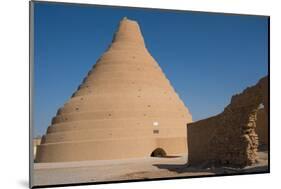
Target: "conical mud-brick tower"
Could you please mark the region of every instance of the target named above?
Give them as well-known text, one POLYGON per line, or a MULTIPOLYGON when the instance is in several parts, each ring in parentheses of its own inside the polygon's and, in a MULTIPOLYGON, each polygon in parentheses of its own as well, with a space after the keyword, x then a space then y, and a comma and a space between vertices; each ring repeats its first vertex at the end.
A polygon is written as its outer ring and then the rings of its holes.
POLYGON ((150 54, 146 48, 140 29, 137 22, 125 18, 119 23, 119 28, 114 37, 111 46, 100 58, 90 71, 70 100, 63 105, 58 111, 41 142, 37 152, 36 162, 43 162, 77 161, 86 160, 123 159, 129 158, 145 157, 165 151, 166 155, 175 155, 187 153, 186 124, 192 121, 191 115, 175 91, 157 63, 150 54), (158 151, 155 149, 162 149, 158 151))

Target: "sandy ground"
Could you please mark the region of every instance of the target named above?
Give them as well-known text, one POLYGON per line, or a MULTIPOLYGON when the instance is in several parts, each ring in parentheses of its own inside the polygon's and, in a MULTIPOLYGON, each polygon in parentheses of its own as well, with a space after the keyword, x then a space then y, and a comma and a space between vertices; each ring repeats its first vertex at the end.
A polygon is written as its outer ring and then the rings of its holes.
POLYGON ((109 181, 131 180, 138 179, 147 179, 160 178, 179 177, 213 175, 245 173, 252 172, 268 172, 268 155, 266 151, 264 152, 259 152, 259 160, 257 164, 241 169, 236 169, 223 167, 219 168, 204 168, 187 166, 187 156, 180 156, 161 158, 152 157, 135 159, 117 160, 110 160, 88 161, 78 162, 56 163, 38 163, 34 164, 33 180, 35 186, 44 185, 69 184, 74 183, 100 182, 109 181))

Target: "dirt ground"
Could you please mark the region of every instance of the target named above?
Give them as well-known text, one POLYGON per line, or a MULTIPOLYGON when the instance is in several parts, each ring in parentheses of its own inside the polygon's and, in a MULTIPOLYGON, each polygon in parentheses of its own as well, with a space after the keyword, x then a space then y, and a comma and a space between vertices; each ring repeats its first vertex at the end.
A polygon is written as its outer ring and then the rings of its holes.
POLYGON ((187 155, 179 156, 174 156, 162 158, 153 157, 121 160, 110 160, 88 161, 78 162, 56 163, 34 163, 33 184, 37 186, 44 185, 69 184, 74 183, 99 182, 112 181, 143 179, 179 177, 214 175, 245 173, 262 172, 268 172, 268 155, 267 151, 259 152, 259 160, 257 164, 241 169, 237 169, 224 167, 216 168, 212 168, 192 167, 187 164, 187 155))

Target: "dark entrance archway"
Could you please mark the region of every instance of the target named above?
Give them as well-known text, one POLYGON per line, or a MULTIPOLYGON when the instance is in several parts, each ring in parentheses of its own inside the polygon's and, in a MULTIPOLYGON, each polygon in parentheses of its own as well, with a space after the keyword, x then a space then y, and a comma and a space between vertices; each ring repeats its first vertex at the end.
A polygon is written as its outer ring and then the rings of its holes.
POLYGON ((166 151, 165 153, 164 149, 160 148, 156 148, 151 154, 150 156, 153 157, 163 157, 167 156, 166 151))

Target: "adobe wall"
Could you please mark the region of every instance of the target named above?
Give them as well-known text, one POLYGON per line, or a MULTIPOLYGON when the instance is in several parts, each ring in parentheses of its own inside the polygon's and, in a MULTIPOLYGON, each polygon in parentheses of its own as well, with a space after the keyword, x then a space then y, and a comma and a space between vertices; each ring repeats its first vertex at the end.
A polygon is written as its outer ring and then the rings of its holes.
POLYGON ((129 138, 119 138, 107 140, 100 140, 82 141, 78 143, 71 142, 67 143, 56 143, 45 145, 40 146, 40 153, 37 154, 37 158, 36 162, 40 161, 41 162, 51 162, 91 160, 100 160, 121 159, 125 159, 139 157, 149 157, 152 152, 157 148, 163 148, 167 154, 171 155, 176 154, 180 154, 186 150, 186 138, 180 137, 160 138, 155 140, 155 137, 149 137, 145 136, 136 138, 133 137, 129 138), (75 148, 75 153, 72 152, 75 148), (60 151, 63 150, 63 153, 60 151))
MULTIPOLYGON (((264 77, 254 86, 246 88, 241 94, 233 96, 230 104, 226 107, 222 113, 216 116, 189 124, 187 124, 188 136, 188 150, 189 148, 188 158, 189 164, 193 165, 205 163, 217 164, 222 165, 243 167, 255 163, 257 159, 257 151, 259 142, 258 137, 255 131, 256 127, 257 113, 260 103, 264 104, 266 113, 268 109, 268 94, 267 77, 264 77)), ((266 120, 268 114, 264 114, 266 120)))

